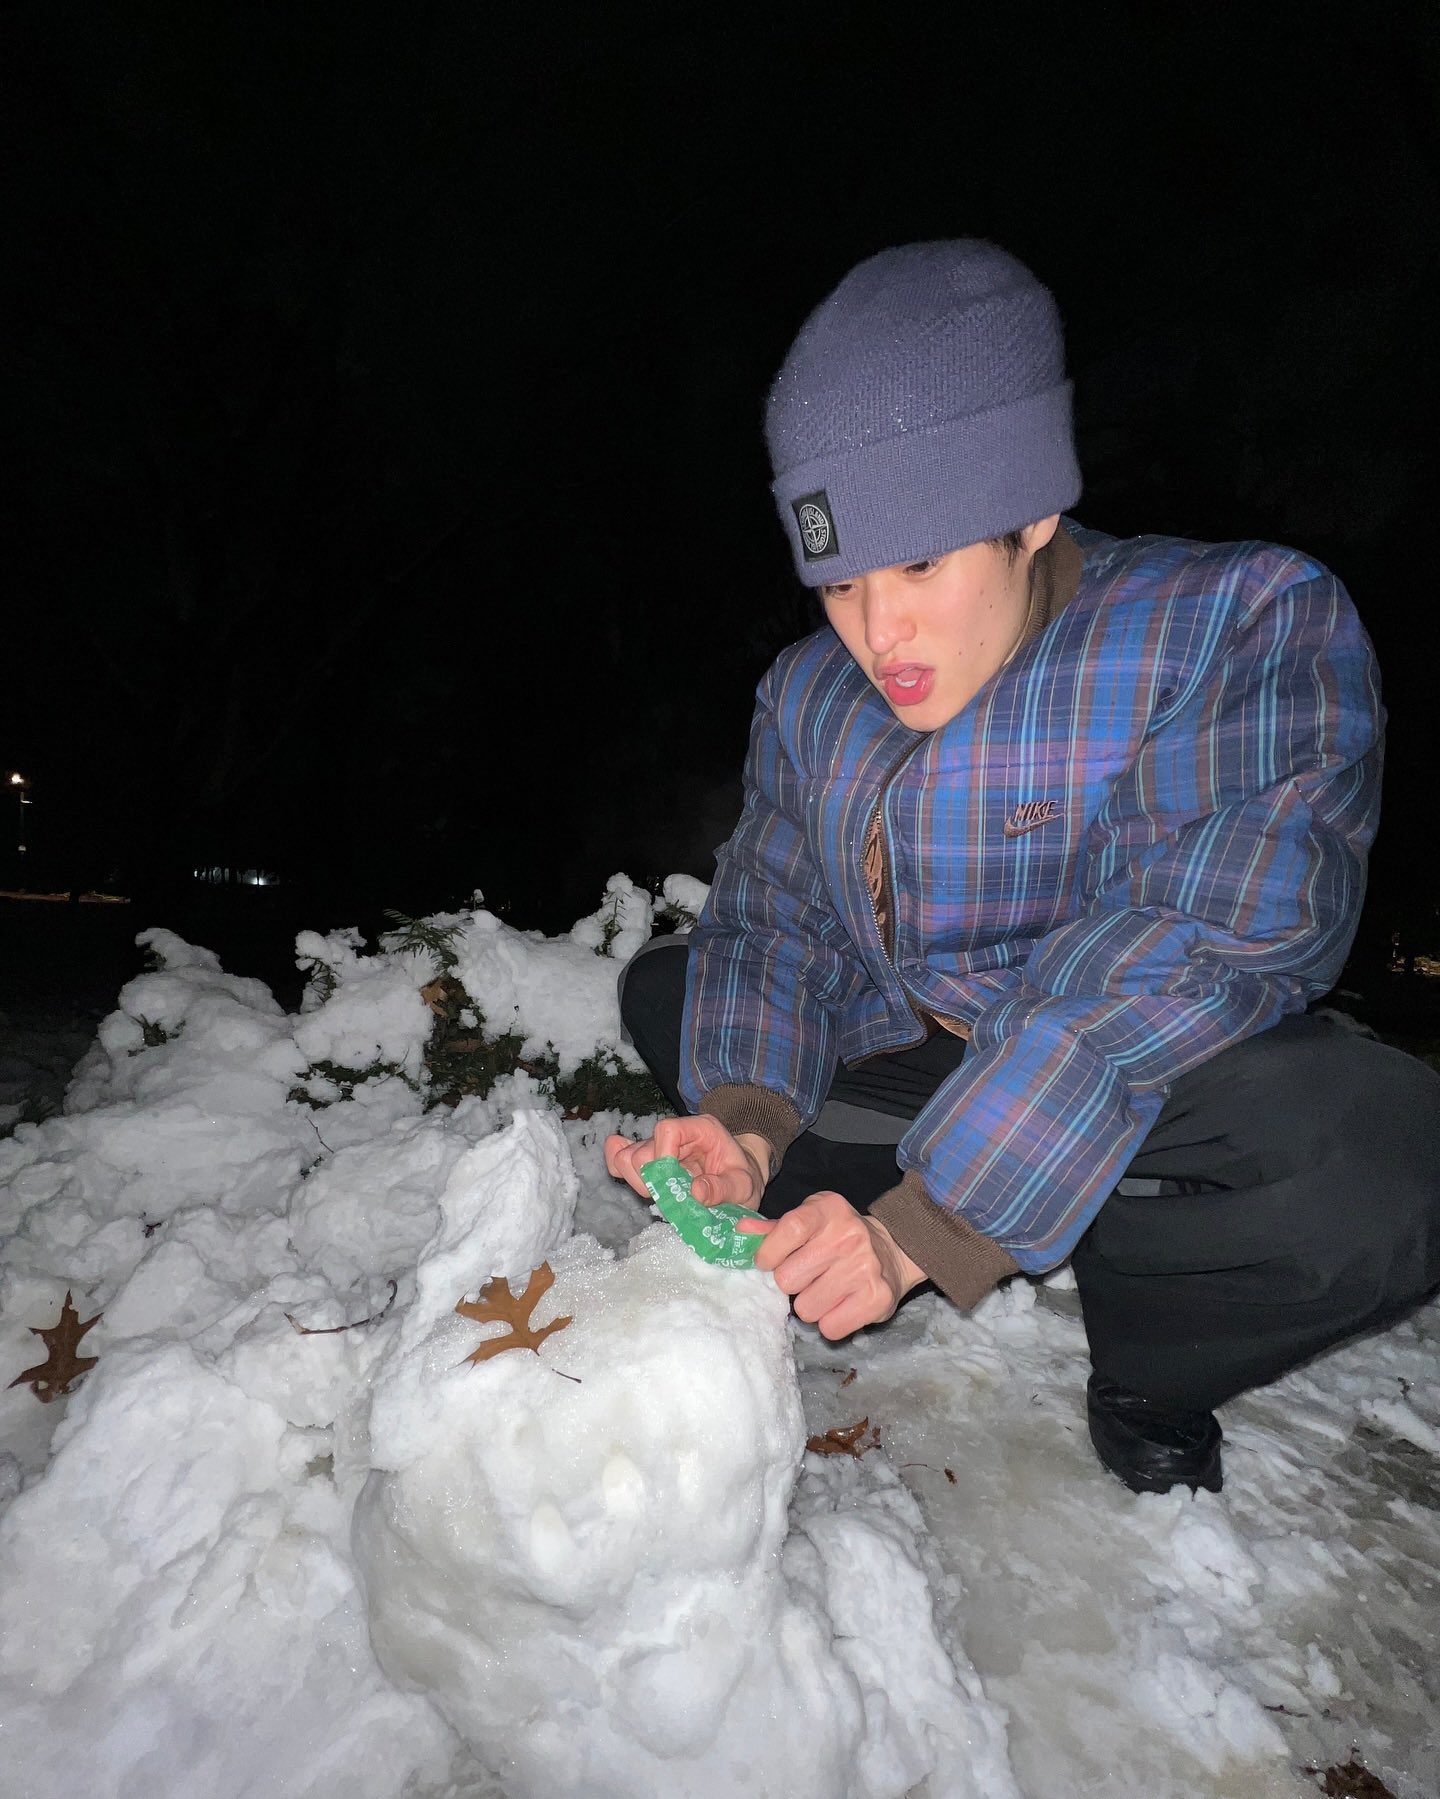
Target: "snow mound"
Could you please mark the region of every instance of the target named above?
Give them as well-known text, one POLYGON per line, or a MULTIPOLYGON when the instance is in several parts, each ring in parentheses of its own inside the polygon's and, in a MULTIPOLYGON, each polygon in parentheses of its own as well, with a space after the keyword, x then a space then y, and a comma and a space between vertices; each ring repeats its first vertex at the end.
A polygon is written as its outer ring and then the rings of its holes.
MULTIPOLYGON (((208 1799, 551 1799, 755 1799, 769 1791, 843 1799, 1115 1799, 1297 1798, 1314 1784, 1296 1770, 1360 1756, 1400 1799, 1435 1793, 1440 1305, 1338 1350, 1227 1407, 1224 1493, 1135 1497, 1097 1467, 1084 1431, 1085 1333, 1015 1280, 966 1317, 931 1296, 841 1347, 794 1323, 766 1277, 700 1265, 603 1166, 604 1135, 647 1125, 614 1112, 562 1121, 545 1085, 524 1071, 444 1106, 424 1064, 445 1031, 511 1030, 567 1067, 619 1046, 616 957, 648 935, 653 903, 618 876, 596 912, 556 940, 516 931, 480 910, 405 922, 370 956, 355 930, 303 934, 296 947, 312 978, 298 1013, 169 931, 144 933, 157 966, 128 984, 72 1079, 64 1112, 0 1142, 0 1799, 206 1794, 208 1799), (531 1352, 466 1360, 502 1327, 457 1315, 455 1303, 500 1276, 518 1293, 541 1261, 556 1272, 533 1317, 573 1319, 531 1352), (96 1363, 66 1396, 42 1404, 25 1379, 69 1291, 96 1363), (861 1460, 804 1456, 798 1393, 815 1432, 869 1418, 883 1443, 861 1460)), ((693 913, 704 889, 670 880, 666 902, 693 913)))
POLYGON ((479 1007, 491 1034, 519 1031, 526 1057, 555 1052, 563 1075, 598 1051, 614 1053, 624 1065, 638 1070, 642 1065, 633 1049, 622 1041, 616 985, 618 966, 650 936, 652 901, 623 876, 615 876, 607 889, 608 899, 593 917, 579 921, 568 937, 548 939, 538 933, 520 933, 482 909, 460 917, 455 941, 454 975, 479 1007))
POLYGON ((689 1793, 712 1799, 899 1799, 921 1778, 943 1770, 935 1798, 1009 1794, 999 1722, 974 1686, 963 1689, 935 1634, 913 1500, 894 1487, 878 1511, 821 1484, 806 1498, 800 1536, 787 1549, 788 1511, 805 1437, 783 1297, 767 1278, 707 1267, 665 1226, 651 1227, 619 1258, 576 1237, 555 1254, 556 1282, 534 1311, 535 1323, 571 1317, 539 1350, 465 1363, 482 1327, 437 1311, 425 1340, 396 1342, 397 1372, 381 1367, 370 1431, 373 1473, 355 1510, 355 1540, 377 1655, 395 1681, 427 1692, 513 1799, 580 1793, 591 1799, 689 1793), (971 1778, 978 1740, 986 1779, 971 1778))
POLYGON ((187 1346, 145 1344, 110 1351, 76 1398, 46 1476, 18 1496, 0 1519, 0 1589, 6 1596, 0 1655, 6 1746, 0 1791, 16 1796, 69 1791, 94 1799, 203 1790, 209 1799, 241 1799, 256 1793, 397 1792, 415 1767, 435 1762, 445 1750, 444 1733, 422 1702, 393 1690, 374 1662, 352 1572, 341 1552, 334 1486, 305 1473, 313 1445, 269 1403, 250 1396, 187 1346))
MULTIPOLYGON (((480 1275, 528 1271, 566 1231, 573 1213, 575 1176, 561 1137, 559 1120, 541 1111, 533 1082, 523 1075, 502 1080, 487 1100, 467 1099, 454 1108, 396 1122, 385 1136, 341 1149, 317 1166, 290 1201, 290 1239, 301 1257, 342 1293, 368 1279, 398 1278, 402 1306, 415 1294, 410 1271, 446 1217, 463 1234, 473 1228, 478 1211, 485 1212, 487 1251, 494 1263, 480 1275), (517 1184, 508 1165, 519 1145, 538 1179, 517 1184), (509 1130, 499 1129, 503 1118, 514 1118, 509 1130)), ((466 1286, 466 1276, 447 1270, 461 1279, 450 1301, 466 1286)))

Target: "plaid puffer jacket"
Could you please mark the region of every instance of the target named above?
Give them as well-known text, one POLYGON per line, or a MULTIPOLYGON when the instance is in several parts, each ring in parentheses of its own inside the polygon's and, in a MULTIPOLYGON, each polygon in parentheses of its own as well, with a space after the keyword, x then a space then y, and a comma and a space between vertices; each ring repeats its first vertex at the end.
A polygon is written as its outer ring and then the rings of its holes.
POLYGON ((1372 650, 1344 588, 1324 567, 1279 546, 1103 537, 1065 521, 1082 560, 1073 597, 948 726, 922 735, 899 722, 828 627, 785 651, 761 681, 746 771, 745 806, 692 939, 682 1087, 688 1102, 785 1144, 819 1112, 839 1056, 849 1063, 920 1040, 924 1012, 956 1022, 971 1038, 964 1060, 902 1139, 898 1162, 921 1179, 928 1200, 1035 1272, 1062 1261, 1125 1168, 1178 1075, 1325 993, 1337 977, 1355 930, 1377 815, 1383 717, 1372 650), (888 873, 892 947, 883 940, 861 862, 866 831, 878 807, 888 873))

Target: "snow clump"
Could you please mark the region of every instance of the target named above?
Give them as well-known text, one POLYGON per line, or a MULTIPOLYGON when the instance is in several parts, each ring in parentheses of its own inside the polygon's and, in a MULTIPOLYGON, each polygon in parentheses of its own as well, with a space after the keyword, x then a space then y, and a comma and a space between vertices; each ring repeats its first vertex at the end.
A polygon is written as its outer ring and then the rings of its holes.
MULTIPOLYGON (((708 1269, 634 1199, 621 1214, 590 1135, 581 1154, 616 1251, 575 1230, 577 1132, 527 1073, 502 1076, 487 1096, 426 1110, 435 952, 412 939, 368 956, 356 932, 303 933, 296 952, 312 977, 299 1013, 286 1014, 262 983, 226 973, 214 953, 158 929, 141 936, 156 966, 129 982, 74 1077, 64 1114, 0 1142, 0 1369, 24 1370, 71 1291, 96 1365, 53 1406, 23 1383, 0 1386, 0 1694, 7 1796, 68 1789, 107 1799, 139 1792, 440 1797, 447 1792, 793 1795, 894 1799, 933 1771, 935 1795, 1009 1794, 999 1717, 938 1643, 918 1544, 924 1529, 855 1469, 835 1502, 818 1486, 795 1535, 788 1522, 806 1441, 783 1296, 765 1276, 708 1269), (572 1316, 539 1350, 466 1360, 499 1327, 457 1315, 456 1301, 501 1278, 517 1293, 547 1259, 557 1276, 536 1317, 572 1316), (861 1657, 838 1635, 831 1608, 853 1623, 857 1604, 877 1607, 923 1679, 887 1694, 891 1662, 861 1657), (895 1593, 857 1601, 849 1577, 864 1565, 908 1568, 895 1593)), ((558 940, 512 930, 481 909, 425 922, 477 1016, 572 1064, 604 1048, 622 1058, 614 959, 647 938, 655 901, 618 875, 598 912, 558 940)))
POLYGON ((647 1229, 619 1259, 582 1236, 552 1253, 558 1276, 535 1319, 571 1318, 535 1355, 499 1355, 475 1368, 462 1361, 478 1330, 446 1308, 421 1346, 396 1342, 397 1372, 381 1364, 371 1419, 371 1475, 356 1511, 355 1540, 379 1660, 398 1682, 426 1691, 515 1799, 574 1793, 598 1799, 681 1792, 737 1799, 899 1799, 927 1774, 940 1776, 930 1791, 960 1799, 1010 1793, 998 1721, 977 1689, 963 1690, 935 1635, 928 1585, 915 1553, 920 1520, 910 1501, 880 1527, 863 1505, 841 1514, 812 1496, 801 1546, 787 1552, 788 1511, 806 1438, 782 1294, 765 1276, 710 1268, 664 1224, 647 1229), (980 1762, 965 1745, 978 1736, 990 1746, 980 1762), (862 1644, 849 1641, 855 1627, 874 1626, 862 1644))

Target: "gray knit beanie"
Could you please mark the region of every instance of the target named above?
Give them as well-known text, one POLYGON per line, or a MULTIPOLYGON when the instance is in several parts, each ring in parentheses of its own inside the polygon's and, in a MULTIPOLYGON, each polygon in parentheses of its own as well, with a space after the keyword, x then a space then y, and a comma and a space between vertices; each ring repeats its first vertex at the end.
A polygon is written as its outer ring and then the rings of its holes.
POLYGON ((1015 257, 984 241, 965 239, 912 244, 883 251, 852 270, 804 323, 769 394, 765 432, 775 478, 772 489, 802 583, 817 586, 990 539, 1073 506, 1082 489, 1071 432, 1071 385, 1065 380, 1060 316, 1051 295, 1015 257))

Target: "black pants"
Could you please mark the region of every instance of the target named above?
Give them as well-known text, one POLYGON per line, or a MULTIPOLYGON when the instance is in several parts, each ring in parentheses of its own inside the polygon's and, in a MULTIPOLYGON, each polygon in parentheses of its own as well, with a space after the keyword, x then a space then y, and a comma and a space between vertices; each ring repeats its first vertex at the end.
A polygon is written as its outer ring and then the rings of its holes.
MULTIPOLYGON (((1440 1077, 1421 1062, 1322 1016, 1298 1015, 1221 1053, 1175 1082, 1154 1126, 1072 1256, 1094 1368, 1159 1404, 1208 1410, 1353 1334, 1390 1324, 1440 1285, 1440 1077)), ((905 1128, 964 1054, 964 1042, 940 1032, 920 1047, 838 1071, 823 1113, 792 1145, 764 1200, 763 1212, 776 1217, 822 1187, 837 1190, 863 1211, 899 1178, 894 1148, 905 1128)), ((622 978, 622 1017, 636 1047, 676 1110, 686 956, 684 939, 661 939, 632 961, 622 978)))

